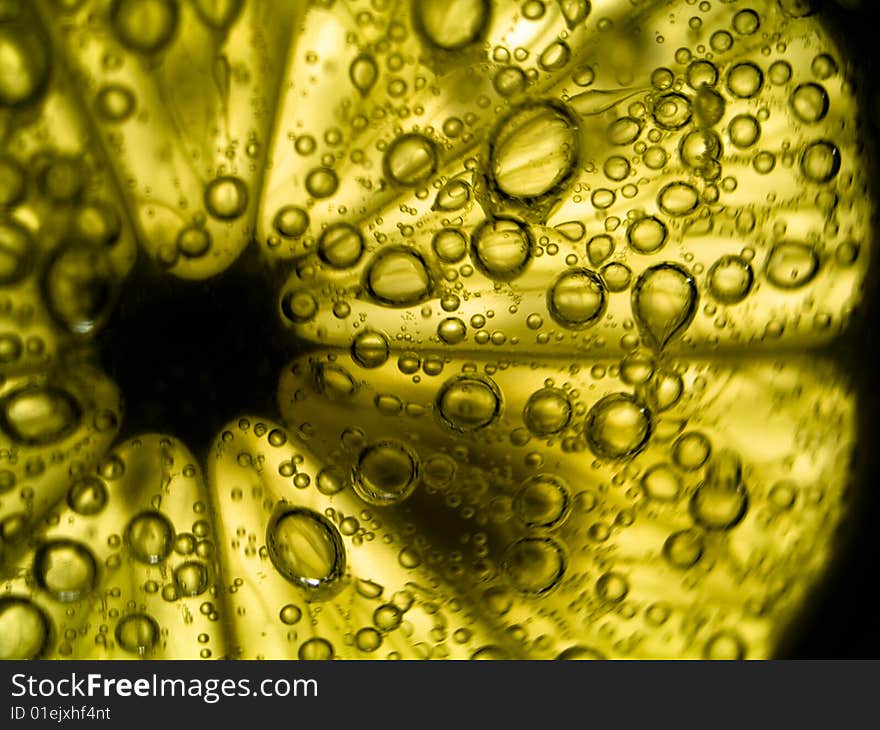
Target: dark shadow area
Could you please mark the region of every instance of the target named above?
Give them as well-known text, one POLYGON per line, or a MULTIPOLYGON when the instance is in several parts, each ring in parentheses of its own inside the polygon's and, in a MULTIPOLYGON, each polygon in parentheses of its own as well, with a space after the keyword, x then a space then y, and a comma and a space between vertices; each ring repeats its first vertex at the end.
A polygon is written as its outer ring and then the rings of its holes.
MULTIPOLYGON (((823 352, 849 377, 856 398, 859 432, 853 459, 853 478, 850 485, 848 512, 838 531, 837 556, 822 584, 787 640, 783 656, 791 659, 880 658, 880 612, 877 608, 877 599, 880 595, 880 486, 880 449, 875 445, 880 435, 877 422, 880 411, 880 389, 877 378, 877 368, 880 361, 880 313, 877 308, 880 283, 876 261, 872 261, 871 270, 865 284, 865 297, 846 335, 823 352)), ((878 188, 877 140, 880 133, 880 50, 877 43, 872 14, 873 0, 843 0, 814 3, 845 57, 843 61, 852 68, 861 117, 859 122, 869 162, 870 195, 877 201, 878 188)), ((863 242, 863 254, 876 258, 877 237, 863 242)), ((870 230, 875 232, 879 221, 876 209, 870 230)))
POLYGON ((161 432, 181 438, 197 456, 204 452, 225 422, 245 412, 277 419, 276 397, 278 377, 283 365, 302 351, 291 333, 283 328, 276 295, 280 288, 259 261, 255 246, 251 246, 230 269, 206 281, 192 282, 171 277, 142 255, 122 288, 112 319, 102 331, 99 341, 102 365, 124 394, 124 416, 120 440, 144 432, 161 432))

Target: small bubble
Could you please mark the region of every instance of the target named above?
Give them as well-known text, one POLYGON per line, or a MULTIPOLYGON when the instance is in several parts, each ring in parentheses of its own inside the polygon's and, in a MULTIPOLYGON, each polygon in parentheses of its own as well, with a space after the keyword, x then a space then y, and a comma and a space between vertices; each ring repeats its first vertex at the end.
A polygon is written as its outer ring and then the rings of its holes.
POLYGON ((605 285, 598 275, 587 269, 572 269, 559 276, 549 289, 547 296, 547 307, 552 318, 562 326, 573 329, 579 329, 593 325, 600 319, 605 310, 607 301, 605 285))
POLYGON ((160 512, 151 510, 142 512, 132 518, 125 530, 125 541, 133 557, 140 562, 152 565, 160 563, 170 554, 174 543, 174 529, 169 520, 160 512))
POLYGON ((36 550, 33 566, 34 575, 39 586, 58 600, 64 602, 71 602, 79 600, 92 591, 95 585, 97 573, 97 563, 91 551, 83 544, 68 539, 58 539, 43 544, 36 550))
POLYGON ((132 613, 119 620, 115 630, 115 637, 120 646, 129 653, 142 656, 152 651, 159 640, 160 632, 159 626, 155 619, 146 613, 132 613))
POLYGON ((631 395, 624 393, 615 393, 604 397, 594 404, 586 417, 585 432, 590 448, 597 456, 614 459, 626 458, 635 454, 642 450, 648 441, 652 428, 651 413, 631 395))
POLYGON ((546 593, 558 584, 566 570, 566 560, 562 547, 552 538, 523 538, 510 545, 504 553, 503 568, 514 587, 522 593, 538 595, 546 593))
POLYGON ((240 178, 233 176, 221 176, 213 180, 206 186, 204 196, 204 203, 209 215, 221 220, 232 220, 241 216, 246 210, 249 198, 247 186, 240 178))
POLYGON ((473 431, 481 429, 489 425, 499 416, 501 408, 501 396, 495 384, 487 379, 468 376, 459 376, 445 383, 437 396, 437 410, 448 426, 460 431, 473 431))
POLYGON ((27 660, 39 658, 45 651, 49 642, 52 624, 46 613, 28 598, 5 595, 0 598, 0 660, 27 660))
POLYGON ((382 506, 400 503, 410 496, 418 483, 418 461, 415 455, 403 444, 393 441, 381 441, 366 447, 359 456, 353 475, 353 484, 358 495, 369 503, 382 506))

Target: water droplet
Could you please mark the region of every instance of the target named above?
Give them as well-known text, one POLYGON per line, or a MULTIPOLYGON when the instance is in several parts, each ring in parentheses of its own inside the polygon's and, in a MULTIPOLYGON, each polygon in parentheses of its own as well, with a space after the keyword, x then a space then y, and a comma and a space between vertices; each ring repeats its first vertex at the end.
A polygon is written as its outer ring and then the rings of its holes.
POLYGON ((670 408, 676 404, 684 391, 684 382, 678 373, 664 370, 657 373, 651 385, 650 394, 651 401, 654 407, 658 411, 664 411, 670 408))
POLYGON ((209 214, 214 217, 221 220, 232 220, 241 216, 247 208, 249 196, 247 187, 243 180, 237 177, 229 175, 216 178, 205 187, 204 203, 209 214))
POLYGON ((523 420, 529 431, 538 436, 546 436, 556 434, 564 430, 569 424, 572 413, 572 407, 571 402, 566 392, 556 388, 546 387, 532 394, 526 404, 523 411, 523 420))
POLYGON ((49 42, 38 29, 32 26, 14 22, 0 26, 0 56, 3 60, 0 64, 0 106, 15 107, 33 102, 43 94, 49 83, 51 67, 49 42))
POLYGON ((125 531, 125 541, 132 556, 137 560, 143 563, 154 565, 163 562, 171 552, 174 542, 174 529, 169 520, 161 513, 157 511, 149 510, 141 512, 132 518, 125 531))
POLYGON ((333 645, 325 639, 318 637, 314 637, 304 642, 300 647, 298 651, 298 658, 301 660, 311 660, 324 661, 332 659, 334 654, 333 645))
POLYGON ((116 283, 112 263, 108 254, 104 249, 88 244, 73 243, 55 250, 44 273, 43 289, 49 311, 58 323, 74 334, 85 335, 92 333, 106 322, 115 303, 116 283))
POLYGON ((296 238, 300 236, 307 230, 309 223, 309 217, 307 212, 303 209, 297 206, 290 205, 282 207, 278 210, 273 220, 274 229, 283 236, 291 238, 296 238))
POLYGON ((735 304, 744 300, 751 290, 754 279, 752 267, 744 258, 734 255, 730 255, 721 258, 713 264, 708 273, 708 286, 709 292, 713 299, 723 304, 735 304))
POLYGON ((174 580, 179 595, 184 596, 198 596, 205 592, 208 586, 208 572, 205 564, 198 561, 187 561, 177 566, 174 570, 174 580))
POLYGON ((682 94, 674 92, 659 97, 656 101, 653 108, 653 117, 657 125, 663 129, 670 130, 676 130, 682 128, 691 120, 692 112, 690 100, 682 94))
POLYGON ((105 203, 95 201, 80 206, 76 211, 73 223, 75 239, 97 247, 111 246, 118 241, 121 230, 120 216, 115 208, 105 203))
POLYGON ((695 471, 705 464, 711 453, 711 443, 705 435, 699 432, 690 432, 680 436, 673 445, 672 453, 674 463, 685 471, 695 471))
POLYGON ((590 263, 594 266, 598 266, 610 256, 615 250, 613 239, 608 234, 600 234, 591 238, 587 245, 587 253, 590 263))
POLYGON ((578 162, 579 146, 577 123, 566 107, 554 102, 531 102, 511 112, 500 122, 492 138, 489 151, 490 177, 497 190, 507 197, 530 201, 558 192, 572 175, 578 162))
POLYGON ((529 20, 537 20, 544 16, 546 9, 545 3, 541 0, 526 0, 522 5, 521 10, 523 17, 529 20))
POLYGON ((292 290, 283 295, 281 301, 281 309, 282 313, 286 319, 295 324, 301 324, 309 321, 314 317, 318 310, 318 302, 311 292, 304 290, 292 290))
POLYGON ((458 50, 479 40, 486 31, 491 14, 491 4, 489 0, 422 0, 412 4, 414 24, 421 37, 437 48, 447 51, 458 50))
POLYGON ((398 307, 412 306, 425 300, 431 293, 432 283, 426 263, 419 252, 404 247, 395 246, 381 249, 373 258, 366 269, 365 286, 371 297, 383 304, 398 307))
POLYGON ((171 42, 178 25, 179 8, 177 0, 114 0, 110 13, 110 21, 119 41, 133 50, 145 53, 154 53, 163 49, 171 42))
POLYGON ((632 310, 642 334, 655 349, 662 349, 677 335, 683 332, 690 325, 696 312, 698 295, 696 285, 692 276, 683 268, 675 264, 665 263, 650 268, 643 272, 634 286, 632 296, 632 310))
POLYGON ((176 243, 178 251, 186 258, 198 258, 205 255, 210 249, 211 245, 211 234, 206 230, 196 226, 188 226, 181 230, 178 235, 176 243))
POLYGON ((679 496, 681 488, 681 483, 676 473, 667 464, 659 464, 651 467, 646 471, 641 480, 641 486, 647 498, 663 502, 676 500, 679 496))
POLYGON ((27 598, 7 595, 0 598, 0 660, 28 660, 38 658, 46 649, 51 633, 51 623, 44 611, 27 598))
POLYGON ((681 159, 686 165, 699 171, 706 169, 710 164, 717 161, 722 151, 721 141, 718 135, 712 130, 700 129, 685 135, 682 140, 679 148, 681 159))
POLYGON ((279 611, 279 619, 286 625, 294 625, 300 621, 302 617, 302 610, 294 604, 287 604, 279 611))
POLYGON ((565 41, 559 40, 555 40, 548 45, 541 53, 538 60, 539 67, 546 72, 558 71, 567 65, 571 57, 571 49, 565 41))
POLYGON ((195 7, 202 21, 207 25, 218 30, 226 29, 233 24, 243 8, 244 0, 194 0, 195 7))
POLYGON ((808 124, 815 123, 824 119, 829 109, 829 99, 826 89, 819 84, 810 82, 799 85, 792 93, 791 98, 792 109, 799 120, 808 124))
POLYGON ((636 141, 640 135, 644 125, 642 121, 634 117, 621 117, 610 124, 607 131, 608 139, 611 144, 618 146, 624 146, 632 143, 636 141))
POLYGON ((351 350, 352 359, 363 368, 372 369, 380 366, 388 360, 390 348, 386 337, 380 332, 373 330, 365 330, 357 334, 352 343, 351 350))
POLYGON ((629 457, 641 451, 647 443, 653 427, 649 410, 632 396, 625 393, 614 393, 604 397, 594 404, 588 413, 585 424, 585 435, 591 450, 599 457, 618 459, 629 457))
POLYGON ((665 542, 663 548, 663 554, 666 560, 673 566, 677 568, 686 569, 694 566, 701 558, 704 550, 702 533, 695 530, 685 530, 671 534, 665 542))
POLYGON ((705 480, 694 493, 690 502, 690 513, 696 523, 709 530, 729 530, 741 522, 748 510, 748 494, 742 482, 740 459, 731 451, 721 451, 708 466, 705 480))
POLYGON ((619 603, 625 598, 629 591, 629 583, 626 577, 619 573, 609 571, 601 576, 597 581, 595 586, 597 595, 602 601, 609 603, 619 603))
POLYGON ((611 262, 602 268, 601 273, 601 277, 607 289, 612 292, 620 292, 624 291, 629 287, 632 277, 632 273, 630 269, 627 265, 620 262, 611 262))
POLYGON ((472 237, 472 259, 477 268, 489 278, 499 281, 510 281, 523 273, 532 257, 534 244, 531 232, 524 223, 512 218, 500 217, 483 223, 477 228, 472 237))
POLYGON ((473 431, 486 427, 499 416, 501 408, 501 396, 495 384, 487 379, 468 376, 459 376, 448 381, 443 385, 437 397, 436 406, 438 413, 449 426, 460 431, 473 431))
POLYGON ((293 507, 284 507, 273 516, 267 528, 266 543, 270 558, 274 566, 285 579, 308 592, 309 597, 320 600, 330 595, 341 586, 341 580, 345 573, 346 561, 345 549, 340 534, 330 521, 318 513, 305 508, 293 507))
POLYGON ((571 502, 569 490, 560 478, 552 475, 537 475, 526 480, 521 486, 513 500, 513 511, 526 526, 533 527, 551 528, 560 525, 568 513, 571 502))
POLYGON ((763 72, 754 64, 750 62, 743 62, 733 66, 729 72, 727 78, 727 87, 731 94, 739 98, 751 98, 757 95, 760 91, 763 85, 763 72))
POLYGON ((399 442, 387 440, 368 445, 360 454, 353 475, 353 483, 355 490, 362 499, 377 506, 385 506, 400 503, 410 496, 418 483, 418 460, 410 450, 399 442))
POLYGON ((160 638, 160 628, 155 619, 146 613, 132 613, 120 619, 115 630, 115 637, 120 646, 127 652, 141 656, 149 653, 153 650, 160 638))
POLYGON ((564 18, 569 29, 573 29, 587 18, 591 12, 592 6, 591 0, 559 0, 559 4, 564 18))
MULTIPOLYGON (((703 659, 729 661, 745 659, 747 651, 746 644, 738 633, 733 630, 723 630, 715 633, 706 642, 703 653, 703 659)), ((801 2, 801 0, 787 0, 791 5, 791 2, 801 2)))
POLYGON ((836 145, 827 140, 820 140, 811 143, 805 147, 800 163, 801 171, 809 181, 817 183, 826 183, 836 177, 840 170, 841 164, 841 158, 839 150, 836 145))
POLYGON ((651 254, 661 249, 667 240, 668 232, 667 226, 659 219, 653 216, 645 216, 632 223, 627 234, 627 240, 630 247, 635 251, 641 254, 651 254))
POLYGON ((126 120, 133 114, 136 104, 135 94, 128 87, 118 84, 107 84, 100 89, 96 97, 96 108, 99 115, 109 122, 119 123, 126 120))
POLYGON ((403 617, 403 613, 398 607, 393 604, 388 603, 380 606, 373 612, 373 622, 376 627, 385 632, 389 632, 394 630, 401 624, 403 617))
POLYGON ((568 240, 574 242, 581 240, 586 233, 586 228, 582 222, 572 220, 554 226, 554 230, 556 231, 568 240))
POLYGON ((507 98, 515 96, 523 92, 528 84, 525 72, 520 67, 509 65, 498 69, 493 78, 493 87, 500 96, 507 98))
POLYGON ((336 222, 327 227, 322 233, 318 241, 318 256, 325 263, 335 269, 343 269, 351 267, 359 261, 364 250, 364 243, 362 235, 356 227, 346 222, 336 222))
POLYGON ((426 183, 436 172, 438 161, 437 145, 431 140, 423 135, 415 133, 409 133, 396 138, 389 146, 383 157, 383 168, 384 174, 388 179, 397 184, 408 187, 413 187, 426 183))
POLYGON ((339 180, 335 171, 327 167, 318 167, 309 171, 306 177, 305 183, 307 191, 314 197, 320 199, 329 197, 335 193, 339 185, 339 180))
POLYGON ((445 211, 449 212, 459 210, 468 204, 471 199, 471 188, 465 181, 458 179, 454 179, 446 183, 436 197, 433 209, 445 211))
POLYGON ((312 381, 315 392, 330 400, 341 401, 349 399, 357 389, 357 383, 348 371, 341 366, 330 363, 315 363, 312 367, 312 381))
POLYGON ((49 593, 56 599, 63 602, 77 601, 93 590, 96 581, 97 563, 91 552, 85 545, 71 540, 59 539, 41 545, 36 551, 33 566, 34 577, 41 588, 49 593))
POLYGON ((376 82, 378 75, 378 67, 373 57, 368 54, 359 54, 352 62, 349 68, 349 76, 354 86, 362 96, 366 97, 376 82))
POLYGON ((81 419, 81 409, 71 395, 61 389, 50 386, 26 386, 5 396, 0 405, 0 428, 15 442, 29 446, 40 446, 59 441, 75 431, 81 419))
POLYGON ((775 483, 771 488, 768 495, 770 504, 777 509, 783 511, 790 509, 794 504, 797 498, 798 488, 794 482, 788 481, 784 481, 775 483))
POLYGON ((607 300, 605 286, 600 277, 592 271, 583 268, 568 270, 559 276, 549 289, 547 296, 547 307, 552 318, 559 324, 570 329, 581 329, 595 324, 601 317, 605 310, 607 300))
POLYGON ((820 264, 818 254, 810 245, 792 242, 784 242, 774 246, 768 257, 765 270, 768 281, 776 287, 784 289, 797 289, 812 281, 818 272, 820 264))
POLYGON ((760 19, 758 15, 754 10, 749 9, 745 9, 737 12, 734 16, 732 24, 735 31, 742 35, 753 35, 760 27, 760 19))
POLYGON ((718 75, 718 71, 714 64, 706 60, 694 60, 688 67, 686 75, 688 85, 695 90, 698 90, 705 86, 714 86, 717 81, 718 75))
POLYGON ((83 160, 77 157, 66 155, 62 155, 53 160, 40 171, 38 178, 39 184, 46 196, 57 202, 64 202, 74 200, 82 193, 87 176, 83 160))
POLYGON ((505 552, 503 558, 503 569, 515 588, 523 593, 537 595, 544 594, 558 584, 566 570, 566 561, 563 549, 556 541, 550 538, 523 538, 510 545, 505 552))
POLYGON ((371 653, 377 650, 382 645, 382 633, 371 627, 365 627, 358 630, 355 636, 355 645, 361 652, 371 653))
POLYGON ((328 495, 336 494, 345 488, 347 481, 345 476, 340 468, 333 466, 323 468, 318 474, 316 481, 316 487, 321 494, 328 495))
POLYGON ((456 317, 449 317, 440 322, 437 329, 437 334, 440 340, 446 344, 452 345, 460 343, 465 339, 467 330, 464 322, 460 319, 456 317))
POLYGON ((6 221, 0 224, 0 286, 10 286, 18 283, 30 272, 36 251, 36 245, 32 240, 29 232, 22 226, 12 221, 6 221))
POLYGON ((682 182, 673 182, 663 187, 658 195, 658 204, 661 210, 668 215, 676 217, 687 215, 693 212, 697 207, 699 200, 699 195, 696 189, 688 183, 682 182))
POLYGON ((468 239, 466 235, 458 229, 452 228, 443 228, 433 235, 432 242, 432 250, 439 260, 445 263, 455 263, 461 260, 467 252, 468 246, 468 239))

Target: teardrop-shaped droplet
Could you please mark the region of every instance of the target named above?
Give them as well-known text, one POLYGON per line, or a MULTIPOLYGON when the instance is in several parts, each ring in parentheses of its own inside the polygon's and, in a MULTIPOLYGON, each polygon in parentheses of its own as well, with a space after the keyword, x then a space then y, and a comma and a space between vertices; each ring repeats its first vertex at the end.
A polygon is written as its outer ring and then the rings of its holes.
POLYGON ((216 29, 225 29, 230 27, 237 18, 241 11, 245 0, 195 0, 194 4, 197 12, 201 20, 206 24, 216 29))
POLYGON ((638 279, 633 289, 632 300, 632 308, 634 316, 643 335, 653 347, 661 350, 674 337, 684 331, 690 324, 696 312, 698 296, 696 284, 690 273, 680 266, 668 263, 664 263, 647 269, 638 279))
POLYGON ((573 29, 587 18, 591 11, 592 7, 591 0, 558 0, 564 18, 569 29, 573 29))
POLYGON ((580 116, 591 116, 601 114, 613 108, 639 91, 628 88, 616 90, 604 90, 598 89, 585 91, 571 98, 568 103, 580 116))
POLYGON ((368 54, 361 54, 354 59, 349 68, 349 76, 354 86, 362 96, 366 97, 376 82, 378 75, 378 67, 373 57, 368 54))

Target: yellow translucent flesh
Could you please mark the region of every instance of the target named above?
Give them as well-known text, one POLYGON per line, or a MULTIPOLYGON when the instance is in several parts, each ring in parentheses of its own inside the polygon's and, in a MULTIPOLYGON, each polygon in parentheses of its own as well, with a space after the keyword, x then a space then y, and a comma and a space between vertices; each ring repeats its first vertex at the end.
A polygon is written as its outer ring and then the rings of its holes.
POLYGON ((816 16, 786 0, 519 3, 512 0, 276 3, 265 0, 35 0, 0 10, 0 658, 472 659, 763 658, 776 655, 819 580, 834 566, 834 533, 847 509, 858 434, 855 391, 846 372, 811 350, 834 345, 860 303, 871 257, 869 169, 849 61, 816 16), (139 434, 138 415, 97 364, 102 332, 134 266, 164 271, 172 287, 223 275, 242 255, 260 260, 266 283, 251 294, 275 300, 293 358, 264 390, 277 393, 277 413, 244 413, 221 429, 205 453, 192 453, 173 432, 139 434))

